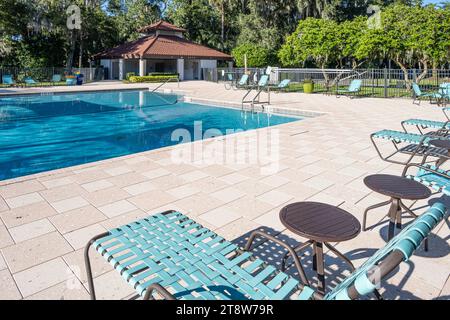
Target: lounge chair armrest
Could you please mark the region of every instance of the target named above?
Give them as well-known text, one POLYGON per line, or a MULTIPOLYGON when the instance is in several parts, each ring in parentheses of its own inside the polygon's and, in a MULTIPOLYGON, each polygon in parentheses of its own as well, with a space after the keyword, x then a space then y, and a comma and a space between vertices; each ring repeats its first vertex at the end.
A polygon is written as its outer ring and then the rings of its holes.
POLYGON ((294 263, 299 273, 299 275, 304 285, 309 286, 309 282, 307 279, 306 275, 297 255, 292 247, 280 240, 268 234, 258 230, 252 232, 244 248, 245 251, 250 251, 253 243, 256 237, 259 236, 263 238, 265 238, 271 241, 276 243, 286 249, 289 253, 294 261, 294 263))
POLYGON ((167 300, 176 300, 176 299, 172 294, 159 284, 155 283, 154 283, 147 288, 145 294, 143 298, 143 300, 154 300, 152 293, 155 291, 165 298, 167 300))

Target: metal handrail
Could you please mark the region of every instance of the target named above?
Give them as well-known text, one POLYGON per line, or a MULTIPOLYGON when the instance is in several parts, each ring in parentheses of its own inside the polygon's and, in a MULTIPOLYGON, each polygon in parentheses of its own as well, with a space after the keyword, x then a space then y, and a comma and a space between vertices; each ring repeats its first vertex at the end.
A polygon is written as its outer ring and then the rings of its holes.
POLYGON ((178 88, 179 86, 179 77, 172 77, 174 78, 169 78, 164 82, 150 92, 154 93, 152 92, 154 92, 166 84, 173 79, 176 79, 178 83, 178 88))

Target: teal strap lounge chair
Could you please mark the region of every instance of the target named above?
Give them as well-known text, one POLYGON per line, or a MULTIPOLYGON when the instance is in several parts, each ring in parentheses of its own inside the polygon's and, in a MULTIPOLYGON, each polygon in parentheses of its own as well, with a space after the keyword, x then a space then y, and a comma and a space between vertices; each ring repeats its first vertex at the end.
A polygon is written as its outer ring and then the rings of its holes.
POLYGON ((425 98, 425 99, 429 99, 430 103, 434 102, 433 101, 439 105, 440 104, 443 97, 440 92, 432 92, 428 93, 422 92, 418 84, 414 83, 412 84, 413 96, 413 104, 416 104, 416 101, 418 102, 417 104, 420 105, 421 100, 425 98))
POLYGON ((247 87, 249 79, 249 75, 245 74, 244 74, 237 83, 236 86, 236 88, 240 88, 247 87))
POLYGON ((52 77, 51 81, 54 85, 54 83, 58 83, 62 81, 62 78, 60 74, 54 74, 52 77))
POLYGON ((279 92, 285 90, 289 87, 291 80, 289 79, 283 79, 279 84, 274 86, 270 86, 270 88, 272 91, 279 92))
POLYGON ((26 86, 35 86, 39 83, 37 82, 33 79, 30 77, 26 77, 24 80, 26 86))
POLYGON ((77 81, 77 79, 75 78, 66 78, 66 85, 71 86, 76 85, 77 81))
POLYGON ((401 122, 401 124, 404 130, 408 133, 407 125, 408 126, 412 126, 416 128, 418 130, 421 135, 425 134, 424 130, 427 129, 434 129, 434 132, 445 134, 448 134, 448 130, 450 130, 450 121, 444 121, 446 122, 440 121, 420 119, 409 119, 401 122))
POLYGON ((12 75, 3 75, 2 78, 2 84, 12 86, 16 84, 12 77, 12 75))
MULTIPOLYGON (((85 249, 86 270, 91 300, 96 298, 89 253, 91 246, 110 263, 128 284, 136 290, 137 295, 145 300, 154 299, 158 296, 171 300, 176 299, 191 300, 195 299, 214 300, 268 300, 293 299, 301 300, 324 299, 322 296, 309 287, 306 280, 298 280, 280 271, 256 257, 249 251, 256 236, 275 242, 289 250, 294 250, 278 239, 258 231, 253 232, 244 250, 177 211, 167 211, 128 224, 99 235, 90 240, 85 249)), ((446 209, 443 204, 437 203, 410 224, 341 283, 324 297, 327 300, 347 300, 370 294, 375 291, 379 281, 393 270, 403 261, 407 261, 433 229, 445 217, 446 209), (375 268, 380 272, 374 273, 375 268)), ((303 269, 297 258, 299 276, 305 278, 303 269)))
POLYGON ((424 135, 391 130, 381 130, 370 135, 371 141, 380 158, 384 161, 401 165, 405 165, 411 162, 414 157, 427 154, 433 157, 440 158, 448 153, 446 149, 434 147, 429 145, 430 140, 443 139, 447 139, 447 135, 440 135, 436 132, 424 135), (391 141, 394 147, 394 152, 386 156, 382 153, 380 148, 377 143, 378 139, 391 141), (405 154, 409 156, 406 160, 401 161, 397 159, 392 159, 399 154, 405 154))
POLYGON ((339 97, 339 95, 347 95, 352 98, 353 97, 355 97, 357 93, 359 93, 361 89, 362 81, 361 79, 353 79, 350 84, 348 88, 349 89, 339 89, 335 92, 337 92, 337 97, 339 97))
POLYGON ((450 171, 440 168, 434 165, 428 164, 410 164, 405 167, 402 175, 407 178, 412 179, 421 183, 438 193, 442 192, 444 194, 450 197, 450 171), (408 170, 413 167, 419 168, 416 174, 409 174, 408 170))

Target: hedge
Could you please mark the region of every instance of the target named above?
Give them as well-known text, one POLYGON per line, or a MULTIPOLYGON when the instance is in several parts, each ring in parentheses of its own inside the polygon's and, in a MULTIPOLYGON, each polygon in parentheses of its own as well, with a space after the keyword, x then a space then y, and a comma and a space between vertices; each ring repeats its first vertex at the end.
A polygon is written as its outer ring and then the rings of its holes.
POLYGON ((129 79, 130 82, 134 83, 153 82, 164 82, 170 79, 177 80, 179 76, 175 75, 167 75, 155 76, 151 75, 153 76, 131 76, 129 79))

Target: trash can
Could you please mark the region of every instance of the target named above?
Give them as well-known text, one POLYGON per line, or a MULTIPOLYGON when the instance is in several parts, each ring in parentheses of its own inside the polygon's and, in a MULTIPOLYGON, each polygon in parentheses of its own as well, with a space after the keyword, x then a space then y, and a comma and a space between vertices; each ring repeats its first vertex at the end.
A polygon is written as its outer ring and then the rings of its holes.
POLYGON ((77 85, 81 85, 83 84, 84 76, 83 74, 78 74, 77 77, 77 85))

